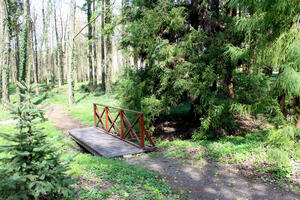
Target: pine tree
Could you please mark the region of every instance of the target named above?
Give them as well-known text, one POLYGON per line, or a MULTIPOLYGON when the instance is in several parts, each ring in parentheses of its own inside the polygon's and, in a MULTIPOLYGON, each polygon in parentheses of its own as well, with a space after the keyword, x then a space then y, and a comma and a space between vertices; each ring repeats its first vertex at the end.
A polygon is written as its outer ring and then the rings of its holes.
POLYGON ((71 194, 71 191, 69 185, 73 180, 65 174, 68 169, 67 164, 62 162, 58 153, 58 149, 54 147, 52 143, 48 141, 45 132, 41 129, 36 128, 36 125, 40 123, 44 120, 43 111, 37 108, 37 106, 32 103, 30 94, 32 93, 33 89, 31 86, 27 86, 24 81, 23 83, 18 85, 24 100, 18 107, 12 107, 11 110, 18 120, 16 127, 18 131, 17 133, 11 135, 7 134, 1 134, 2 137, 8 141, 11 145, 3 146, 0 149, 5 152, 7 156, 1 160, 2 168, 0 172, 0 196, 5 199, 38 199, 42 197, 44 198, 57 199, 63 196, 65 197, 71 194))

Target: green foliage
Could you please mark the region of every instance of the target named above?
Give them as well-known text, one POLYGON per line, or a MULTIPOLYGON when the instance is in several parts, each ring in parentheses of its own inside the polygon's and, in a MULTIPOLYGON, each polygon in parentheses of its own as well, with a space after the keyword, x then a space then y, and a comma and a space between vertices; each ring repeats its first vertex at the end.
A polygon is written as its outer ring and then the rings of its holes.
POLYGON ((268 160, 272 162, 273 163, 275 163, 282 167, 286 167, 290 166, 290 160, 288 152, 280 150, 281 149, 271 149, 267 152, 267 156, 268 160))
POLYGON ((277 179, 285 177, 291 173, 292 171, 290 159, 299 160, 299 143, 294 143, 299 140, 299 129, 297 129, 293 126, 289 125, 284 127, 280 129, 274 129, 274 128, 269 130, 266 136, 266 143, 270 149, 267 152, 267 159, 272 165, 269 170, 272 174, 272 177, 277 179))
MULTIPOLYGON (((258 102, 262 102, 263 98, 267 96, 269 99, 269 94, 268 90, 270 89, 270 82, 269 77, 265 76, 263 73, 259 72, 251 74, 247 73, 236 72, 234 75, 235 79, 235 90, 236 88, 235 96, 235 100, 241 104, 252 105, 256 104, 258 102)), ((263 105, 266 106, 266 104, 263 105)), ((259 111, 262 112, 262 110, 259 111)))
POLYGON ((267 159, 273 164, 275 164, 268 170, 272 173, 272 177, 276 179, 287 177, 292 171, 290 160, 289 153, 280 149, 271 149, 267 151, 267 159))
POLYGON ((92 173, 91 177, 96 178, 103 179, 106 183, 110 182, 112 187, 104 191, 94 190, 84 190, 82 198, 86 197, 86 199, 108 199, 111 194, 114 199, 116 195, 123 199, 128 199, 132 198, 137 199, 153 199, 157 200, 162 199, 177 199, 170 188, 165 181, 152 172, 143 168, 132 166, 122 161, 115 159, 108 159, 100 157, 97 157, 86 154, 80 154, 75 157, 71 165, 71 169, 70 173, 80 177, 85 176, 87 172, 92 173))
POLYGON ((275 147, 282 148, 288 150, 292 148, 293 147, 297 137, 298 141, 299 139, 299 130, 292 126, 286 126, 286 127, 279 129, 270 129, 267 134, 266 141, 268 145, 277 146, 275 147))
POLYGON ((294 68, 288 67, 284 67, 283 71, 280 73, 276 81, 275 86, 280 91, 284 90, 286 94, 291 97, 300 96, 300 71, 298 72, 293 69, 294 68))
POLYGON ((235 120, 234 120, 232 112, 230 112, 230 104, 227 100, 217 99, 215 100, 219 102, 213 102, 213 99, 211 102, 212 104, 207 111, 207 115, 204 115, 201 119, 200 117, 201 125, 200 129, 196 132, 194 132, 193 137, 194 140, 207 139, 211 139, 216 137, 217 136, 225 136, 218 134, 223 131, 227 132, 226 133, 225 135, 230 135, 233 133, 233 129, 235 126, 235 120))
POLYGON ((166 109, 163 105, 161 101, 157 99, 156 98, 153 94, 151 97, 147 97, 145 98, 141 101, 142 109, 145 115, 146 119, 145 118, 145 123, 146 127, 149 127, 153 122, 151 124, 151 119, 156 119, 161 114, 163 114, 166 109))
POLYGON ((146 95, 144 89, 146 89, 144 83, 141 79, 143 78, 141 73, 137 73, 133 70, 129 68, 125 68, 123 72, 119 77, 119 81, 117 85, 117 89, 116 90, 120 98, 121 104, 129 108, 134 109, 141 110, 141 99, 146 95))
POLYGON ((2 137, 9 142, 9 145, 1 146, 1 150, 5 152, 7 156, 1 160, 0 187, 0 196, 6 199, 38 199, 42 197, 45 198, 55 199, 69 196, 72 192, 68 185, 72 183, 71 178, 65 174, 68 169, 68 165, 60 160, 59 149, 55 148, 52 142, 46 139, 46 135, 42 129, 36 128, 36 126, 44 120, 43 111, 38 108, 32 102, 30 94, 32 91, 32 87, 24 84, 19 84, 19 88, 23 91, 21 95, 25 100, 16 107, 11 107, 11 110, 18 120, 16 127, 18 132, 14 134, 1 134, 2 137))
POLYGON ((285 124, 285 117, 281 112, 277 102, 277 96, 284 92, 291 98, 299 96, 299 48, 299 38, 296 34, 296 18, 295 13, 299 13, 300 6, 294 1, 278 1, 273 5, 272 1, 266 0, 251 4, 247 1, 241 0, 232 1, 228 4, 218 5, 216 11, 213 2, 204 2, 200 5, 188 4, 180 4, 172 2, 157 1, 153 2, 132 0, 123 11, 123 16, 127 26, 124 26, 121 44, 123 49, 136 60, 140 60, 143 64, 142 68, 126 69, 124 74, 119 78, 119 96, 123 105, 147 112, 150 123, 154 123, 159 116, 168 115, 170 108, 187 101, 192 103, 191 112, 201 123, 201 127, 194 133, 194 139, 211 138, 218 136, 220 131, 225 131, 229 134, 234 134, 235 124, 233 117, 234 113, 264 114, 277 126, 285 124), (273 83, 269 76, 272 71, 280 69, 280 74, 273 83), (234 98, 228 96, 231 86, 234 93, 234 98), (240 14, 234 14, 238 8, 240 14), (228 11, 232 11, 232 15, 228 16, 228 11))

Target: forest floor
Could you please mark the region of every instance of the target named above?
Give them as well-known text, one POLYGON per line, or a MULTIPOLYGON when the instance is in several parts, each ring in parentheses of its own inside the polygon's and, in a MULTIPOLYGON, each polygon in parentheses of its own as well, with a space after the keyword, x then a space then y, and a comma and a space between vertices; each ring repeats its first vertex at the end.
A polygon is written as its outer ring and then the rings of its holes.
MULTIPOLYGON (((257 199, 290 200, 300 199, 300 191, 298 186, 291 190, 283 188, 278 185, 271 182, 267 179, 264 182, 254 176, 247 174, 247 168, 243 174, 235 165, 217 161, 213 157, 203 156, 202 159, 190 159, 193 152, 202 151, 206 150, 190 147, 183 150, 188 154, 183 154, 182 158, 171 156, 176 144, 171 147, 161 147, 159 152, 156 152, 126 157, 122 159, 116 159, 127 163, 134 166, 143 167, 158 173, 161 179, 167 180, 169 186, 180 195, 180 199, 204 199, 208 200, 213 199, 257 199)), ((56 104, 52 104, 47 112, 47 117, 54 122, 54 126, 66 133, 68 130, 88 126, 88 124, 79 120, 74 118, 67 110, 64 105, 56 104)), ((175 151, 175 153, 180 153, 175 151)))

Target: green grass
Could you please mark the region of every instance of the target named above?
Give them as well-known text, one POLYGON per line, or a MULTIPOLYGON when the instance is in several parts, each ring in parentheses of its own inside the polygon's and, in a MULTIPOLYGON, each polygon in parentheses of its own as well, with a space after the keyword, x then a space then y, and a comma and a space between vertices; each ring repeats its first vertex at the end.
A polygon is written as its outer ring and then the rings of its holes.
MULTIPOLYGON (((37 126, 40 128, 44 128, 44 132, 47 134, 49 140, 55 141, 54 145, 60 148, 63 154, 62 159, 71 159, 70 168, 69 173, 77 180, 75 185, 73 187, 78 189, 78 199, 116 199, 114 198, 123 199, 176 199, 177 197, 171 190, 164 180, 158 177, 158 175, 146 169, 131 166, 120 160, 116 159, 108 159, 76 151, 76 144, 68 137, 53 127, 53 122, 47 121, 37 126), (95 180, 92 185, 90 180, 95 180)), ((2 132, 13 134, 16 131, 14 125, 4 126, 0 126, 2 132)), ((3 145, 7 143, 0 137, 0 144, 3 145)), ((0 154, 0 157, 5 155, 0 154)))
POLYGON ((188 153, 185 152, 189 149, 194 148, 200 150, 195 152, 202 154, 199 156, 193 155, 201 159, 205 156, 209 158, 218 160, 219 161, 224 160, 233 162, 238 163, 242 162, 249 158, 250 154, 254 153, 258 155, 263 154, 264 149, 263 142, 263 136, 259 133, 256 134, 249 134, 245 136, 247 137, 233 136, 225 137, 215 141, 207 140, 196 141, 186 140, 162 141, 158 144, 158 146, 167 148, 166 155, 173 157, 189 158, 192 156, 188 153))
POLYGON ((0 111, 1 109, 0 116, 0 121, 11 119, 12 117, 8 111, 2 109, 4 108, 1 106, 0 107, 0 111))

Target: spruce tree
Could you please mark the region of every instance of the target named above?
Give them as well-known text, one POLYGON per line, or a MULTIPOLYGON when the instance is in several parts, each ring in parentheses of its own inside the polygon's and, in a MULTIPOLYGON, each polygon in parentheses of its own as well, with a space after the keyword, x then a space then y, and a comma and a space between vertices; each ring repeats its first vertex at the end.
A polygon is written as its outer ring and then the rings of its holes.
POLYGON ((10 143, 11 145, 1 146, 1 150, 7 156, 1 159, 0 180, 0 196, 4 199, 58 199, 69 196, 71 193, 69 186, 73 180, 65 174, 68 169, 68 165, 60 160, 59 150, 48 140, 46 134, 42 129, 35 127, 44 120, 43 111, 32 103, 30 94, 33 91, 31 86, 27 86, 24 81, 22 84, 18 84, 21 94, 24 99, 19 106, 10 108, 11 110, 18 120, 16 127, 18 131, 14 134, 1 134, 2 137, 10 143))

